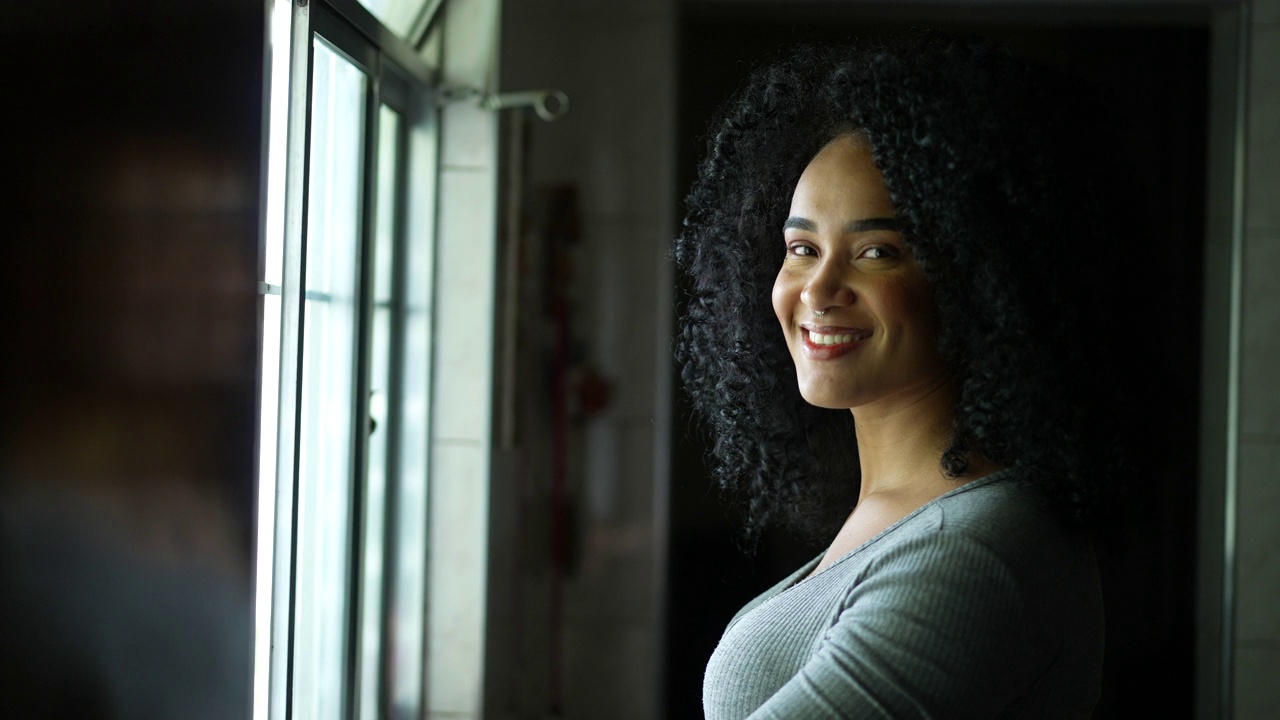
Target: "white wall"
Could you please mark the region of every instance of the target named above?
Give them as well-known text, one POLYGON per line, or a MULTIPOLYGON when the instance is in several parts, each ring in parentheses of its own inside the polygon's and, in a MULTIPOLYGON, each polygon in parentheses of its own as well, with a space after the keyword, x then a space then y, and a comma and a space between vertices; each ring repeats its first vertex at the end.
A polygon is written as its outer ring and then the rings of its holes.
MULTIPOLYGON (((430 720, 475 720, 486 715, 483 700, 487 608, 491 598, 488 577, 492 428, 490 414, 494 347, 497 165, 497 118, 474 102, 456 102, 441 111, 438 194, 432 397, 428 568, 429 595, 427 623, 427 707, 430 720)), ((496 0, 449 0, 443 20, 439 62, 442 83, 447 87, 483 87, 492 73, 492 55, 498 39, 500 8, 496 0)))

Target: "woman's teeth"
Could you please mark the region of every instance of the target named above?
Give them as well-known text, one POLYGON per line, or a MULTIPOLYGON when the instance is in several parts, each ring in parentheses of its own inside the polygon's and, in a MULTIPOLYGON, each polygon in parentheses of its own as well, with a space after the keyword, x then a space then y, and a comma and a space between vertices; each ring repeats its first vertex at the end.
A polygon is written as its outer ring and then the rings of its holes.
POLYGON ((854 336, 851 334, 826 334, 809 331, 809 338, 811 343, 817 345, 834 345, 852 342, 854 336))

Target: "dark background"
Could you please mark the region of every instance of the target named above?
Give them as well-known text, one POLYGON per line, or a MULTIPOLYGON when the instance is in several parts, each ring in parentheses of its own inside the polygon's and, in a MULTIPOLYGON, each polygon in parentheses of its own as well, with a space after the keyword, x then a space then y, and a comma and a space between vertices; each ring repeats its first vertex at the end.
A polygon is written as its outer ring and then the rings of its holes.
MULTIPOLYGON (((1103 694, 1095 718, 1192 716, 1196 469, 1197 465, 1202 251, 1205 201, 1208 35, 1204 10, 1160 11, 1158 17, 1130 9, 1008 10, 938 6, 894 7, 686 2, 680 22, 677 192, 682 202, 704 150, 708 122, 753 68, 800 42, 837 43, 919 27, 975 34, 1009 45, 1016 53, 1062 68, 1092 85, 1112 109, 1115 139, 1097 151, 1097 179, 1112 199, 1107 220, 1112 233, 1105 246, 1081 237, 1079 259, 1102 272, 1106 306, 1116 312, 1114 327, 1084 341, 1105 343, 1115 360, 1113 370, 1128 398, 1129 499, 1117 523, 1096 536, 1106 602, 1107 636, 1103 694)), ((666 718, 700 718, 702 670, 727 622, 741 606, 820 551, 776 532, 765 537, 754 557, 737 546, 739 528, 734 512, 709 479, 704 458, 708 447, 683 395, 677 397, 673 444, 666 673, 666 718)))
POLYGON ((262 141, 265 8, 261 0, 219 0, 213 3, 125 0, 109 3, 54 0, 38 3, 9 3, 0 14, 5 140, 0 146, 0 292, 0 677, 0 718, 245 718, 249 715, 252 635, 251 586, 257 407, 258 303, 256 290, 262 141))

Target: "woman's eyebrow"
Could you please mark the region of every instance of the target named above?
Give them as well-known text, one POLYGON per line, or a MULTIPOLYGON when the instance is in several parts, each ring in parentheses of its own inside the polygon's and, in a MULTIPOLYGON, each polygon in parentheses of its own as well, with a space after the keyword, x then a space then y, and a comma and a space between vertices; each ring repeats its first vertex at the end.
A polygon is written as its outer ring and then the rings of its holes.
MULTIPOLYGON (((887 217, 877 217, 850 221, 843 229, 843 233, 847 234, 879 230, 901 231, 901 224, 897 218, 887 217)), ((801 217, 791 216, 784 222, 783 229, 796 229, 811 232, 817 232, 817 225, 811 220, 801 217)))
POLYGON ((896 231, 901 231, 901 224, 896 218, 888 217, 877 217, 851 221, 844 227, 843 232, 847 234, 861 232, 881 230, 896 231))

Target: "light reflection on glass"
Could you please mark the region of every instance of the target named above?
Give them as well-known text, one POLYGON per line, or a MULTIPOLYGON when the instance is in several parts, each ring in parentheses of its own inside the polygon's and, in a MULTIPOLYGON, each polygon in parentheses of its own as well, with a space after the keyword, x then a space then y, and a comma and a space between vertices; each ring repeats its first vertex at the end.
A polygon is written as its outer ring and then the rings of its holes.
POLYGON ((348 581, 353 468, 352 458, 355 379, 357 288, 365 75, 318 38, 314 44, 310 163, 308 204, 297 510, 297 536, 293 716, 318 720, 341 717, 344 704, 344 662, 347 656, 348 581))
POLYGON ((401 346, 401 377, 398 468, 395 475, 397 501, 391 506, 395 525, 395 554, 389 608, 390 676, 389 680, 391 720, 420 717, 423 711, 424 649, 428 554, 427 539, 431 329, 431 302, 434 250, 434 225, 435 169, 437 165, 435 126, 428 122, 415 122, 409 128, 406 223, 403 249, 401 346))
POLYGON ((399 116, 384 105, 379 114, 377 198, 373 281, 370 392, 370 415, 373 425, 369 447, 366 492, 364 569, 362 587, 360 698, 360 718, 367 720, 379 720, 379 708, 383 616, 386 519, 388 486, 395 486, 388 478, 394 464, 391 434, 397 429, 389 399, 396 390, 393 381, 394 264, 396 225, 395 212, 399 116))
POLYGON ((360 3, 393 32, 400 37, 405 38, 426 6, 431 5, 431 0, 360 0, 360 3))

